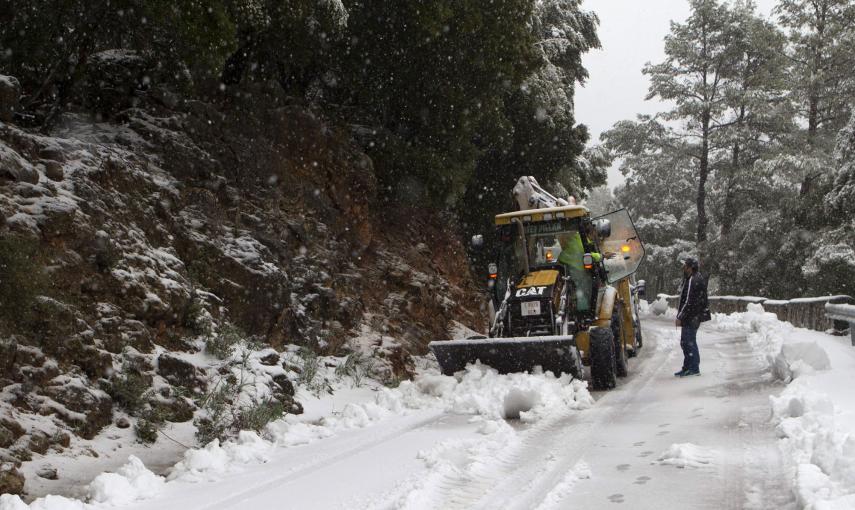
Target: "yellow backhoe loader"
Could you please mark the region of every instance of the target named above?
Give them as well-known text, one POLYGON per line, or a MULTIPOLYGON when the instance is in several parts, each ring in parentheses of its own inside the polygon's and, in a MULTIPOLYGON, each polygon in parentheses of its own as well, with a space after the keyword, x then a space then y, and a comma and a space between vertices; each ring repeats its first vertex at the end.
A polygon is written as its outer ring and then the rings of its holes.
MULTIPOLYGON (((533 371, 537 366, 557 374, 568 373, 577 378, 585 377, 584 365, 590 366, 590 380, 593 390, 613 389, 617 378, 627 375, 627 359, 635 355, 642 344, 636 301, 643 293, 643 282, 633 282, 633 276, 644 257, 644 248, 627 211, 622 209, 593 219, 587 208, 552 196, 541 188, 533 177, 521 177, 514 189, 514 195, 520 207, 518 211, 495 216, 495 262, 489 264, 488 292, 490 297, 491 323, 488 335, 461 340, 434 341, 429 344, 445 374, 450 375, 477 361, 490 366, 502 373, 533 371)), ((483 245, 483 239, 475 235, 473 245, 483 245)))

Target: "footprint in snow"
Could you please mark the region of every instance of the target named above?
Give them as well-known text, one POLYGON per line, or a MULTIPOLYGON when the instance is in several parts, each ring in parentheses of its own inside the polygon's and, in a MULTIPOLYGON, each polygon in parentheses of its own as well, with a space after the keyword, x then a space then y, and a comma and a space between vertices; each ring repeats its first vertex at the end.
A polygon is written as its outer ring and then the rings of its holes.
POLYGON ((669 423, 665 423, 658 425, 659 428, 663 428, 668 426, 671 424, 669 423))
POLYGON ((614 503, 622 503, 624 502, 624 498, 623 494, 614 494, 608 497, 609 500, 614 503))
POLYGON ((633 483, 637 485, 643 485, 647 483, 651 478, 647 476, 640 476, 633 483))
POLYGON ((615 467, 619 471, 627 471, 632 466, 629 464, 621 464, 615 467))
POLYGON ((656 434, 658 436, 663 436, 668 434, 670 432, 668 431, 661 431, 656 434))
POLYGON ((642 446, 647 443, 644 441, 640 441, 635 443, 634 442, 633 446, 638 447, 642 446))
POLYGON ((638 456, 643 458, 646 457, 647 457, 656 452, 648 450, 646 451, 644 451, 638 456))

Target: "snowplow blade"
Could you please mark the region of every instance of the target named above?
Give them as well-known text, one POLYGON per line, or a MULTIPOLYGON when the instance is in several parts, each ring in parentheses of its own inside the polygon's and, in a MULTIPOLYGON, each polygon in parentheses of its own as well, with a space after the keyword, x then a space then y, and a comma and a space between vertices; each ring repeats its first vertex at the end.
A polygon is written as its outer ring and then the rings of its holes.
POLYGON ((561 373, 572 374, 574 367, 573 356, 574 340, 573 336, 544 336, 538 337, 487 338, 479 339, 436 341, 430 342, 429 346, 435 355, 444 375, 452 375, 478 360, 483 364, 490 366, 502 374, 518 372, 530 372, 537 366, 541 366, 544 371, 550 371, 557 375, 561 373))

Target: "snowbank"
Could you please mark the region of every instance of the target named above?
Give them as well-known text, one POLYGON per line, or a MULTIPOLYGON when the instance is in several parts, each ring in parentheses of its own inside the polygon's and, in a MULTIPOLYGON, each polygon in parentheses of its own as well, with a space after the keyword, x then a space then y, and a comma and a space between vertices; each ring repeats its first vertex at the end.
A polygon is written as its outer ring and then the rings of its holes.
POLYGON ((128 458, 128 462, 114 473, 103 473, 93 480, 88 489, 88 499, 93 504, 88 504, 81 501, 58 496, 50 495, 36 500, 30 505, 25 504, 19 497, 6 494, 0 496, 0 510, 87 510, 97 508, 126 506, 136 501, 156 497, 162 493, 165 483, 164 479, 148 470, 138 458, 132 455, 128 458))
MULTIPOLYGON (((186 451, 182 460, 173 467, 166 479, 148 470, 138 458, 131 456, 126 464, 116 472, 100 474, 89 486, 87 502, 54 496, 39 499, 27 506, 16 496, 3 496, 0 500, 0 510, 78 510, 105 507, 125 507, 138 500, 159 497, 172 485, 219 481, 252 465, 264 463, 271 459, 278 448, 287 448, 320 440, 350 429, 368 427, 381 421, 413 412, 432 409, 449 413, 473 416, 473 420, 481 422, 479 432, 492 438, 483 445, 492 445, 496 453, 514 440, 516 433, 504 420, 517 419, 528 424, 556 415, 556 409, 574 410, 589 408, 594 402, 584 381, 574 380, 568 375, 557 377, 549 373, 499 375, 494 369, 476 363, 454 377, 441 375, 436 368, 427 369, 412 381, 404 381, 396 389, 377 386, 373 401, 353 401, 346 404, 340 412, 328 414, 311 422, 304 416, 289 415, 268 425, 262 435, 247 431, 241 432, 236 440, 223 443, 215 440, 204 447, 186 451)), ((424 452, 425 459, 431 458, 431 452, 424 452)))
POLYGON ((593 400, 587 390, 587 383, 573 379, 568 375, 557 377, 549 373, 499 375, 495 370, 482 364, 469 365, 457 378, 435 374, 427 374, 410 383, 403 383, 399 389, 402 406, 413 402, 425 405, 425 398, 435 398, 452 413, 480 415, 490 419, 520 418, 524 422, 534 422, 551 413, 557 408, 584 409, 593 404, 593 400))
POLYGON ((800 375, 808 374, 820 370, 829 370, 831 366, 829 356, 817 340, 810 342, 803 341, 808 330, 796 328, 790 323, 780 321, 775 314, 766 312, 761 304, 749 303, 745 313, 721 314, 713 314, 712 320, 703 327, 725 332, 730 331, 746 332, 748 340, 759 357, 764 358, 776 378, 788 383, 800 375))
POLYGON ((682 443, 680 444, 673 444, 664 452, 658 458, 656 463, 667 465, 672 465, 678 468, 703 468, 712 465, 717 453, 711 449, 689 443, 682 443))
POLYGON ((219 440, 214 440, 203 448, 188 450, 185 454, 183 460, 174 466, 168 478, 171 482, 176 480, 194 483, 202 481, 217 481, 241 464, 265 463, 274 446, 271 442, 266 441, 253 432, 249 431, 241 431, 237 440, 227 442, 221 446, 219 440))
POLYGON ((728 315, 716 314, 710 324, 711 328, 721 331, 745 331, 758 356, 765 360, 775 377, 788 384, 779 396, 771 396, 772 418, 781 439, 781 447, 792 464, 795 494, 801 507, 809 509, 855 508, 855 397, 851 391, 855 378, 855 351, 845 337, 837 337, 799 328, 778 320, 774 314, 766 313, 760 304, 749 304, 747 312, 728 315))
POLYGON ((663 315, 668 309, 668 303, 667 299, 664 295, 660 295, 649 307, 649 311, 656 315, 663 315))
POLYGON ((104 473, 100 475, 89 485, 89 498, 93 502, 114 506, 123 506, 140 499, 152 498, 160 493, 165 482, 163 478, 146 469, 141 461, 136 456, 130 456, 128 462, 115 473, 104 473))

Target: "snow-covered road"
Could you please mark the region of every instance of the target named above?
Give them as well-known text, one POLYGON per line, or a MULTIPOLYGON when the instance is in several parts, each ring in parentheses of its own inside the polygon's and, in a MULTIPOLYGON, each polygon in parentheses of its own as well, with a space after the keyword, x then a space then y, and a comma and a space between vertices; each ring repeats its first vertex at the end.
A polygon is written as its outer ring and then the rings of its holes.
POLYGON ((230 509, 566 509, 633 508, 834 509, 855 507, 855 398, 849 390, 855 382, 855 352, 846 338, 795 328, 752 304, 747 313, 717 316, 699 332, 702 376, 679 379, 672 376, 682 363, 678 331, 670 318, 646 316, 643 326, 645 345, 639 357, 630 360, 630 373, 613 391, 589 393, 584 382, 542 374, 499 375, 487 367, 475 365, 454 377, 440 376, 434 364, 426 359, 415 380, 390 389, 375 383, 354 387, 339 383, 333 394, 314 396, 300 390, 307 413, 273 422, 261 436, 246 431, 235 441, 186 451, 183 461, 159 477, 133 458, 119 471, 100 475, 88 486, 88 502, 49 496, 25 506, 18 497, 0 496, 0 510, 82 510, 119 507, 149 510, 230 509))
POLYGON ((577 484, 562 501, 561 508, 606 507, 608 502, 627 502, 634 508, 794 508, 794 502, 770 417, 769 395, 780 391, 781 384, 775 384, 769 370, 747 342, 745 335, 701 330, 699 337, 702 376, 677 379, 673 375, 683 361, 677 331, 671 319, 648 319, 645 325, 648 344, 633 366, 633 374, 618 389, 599 398, 595 407, 583 414, 592 427, 582 438, 586 445, 582 451, 570 453, 588 465, 592 477, 577 484))
POLYGON ((221 509, 240 508, 519 508, 603 508, 624 502, 636 508, 782 508, 795 507, 771 425, 768 394, 779 391, 743 335, 702 331, 700 337, 703 376, 679 379, 673 376, 681 361, 676 329, 670 319, 649 319, 644 326, 647 343, 640 356, 631 361, 631 374, 613 391, 595 394, 596 404, 588 409, 555 412, 531 424, 510 421, 506 432, 481 429, 497 425, 438 410, 422 411, 281 452, 268 462, 230 476, 226 483, 201 483, 190 486, 174 486, 159 498, 138 505, 140 509, 189 508, 221 509))

